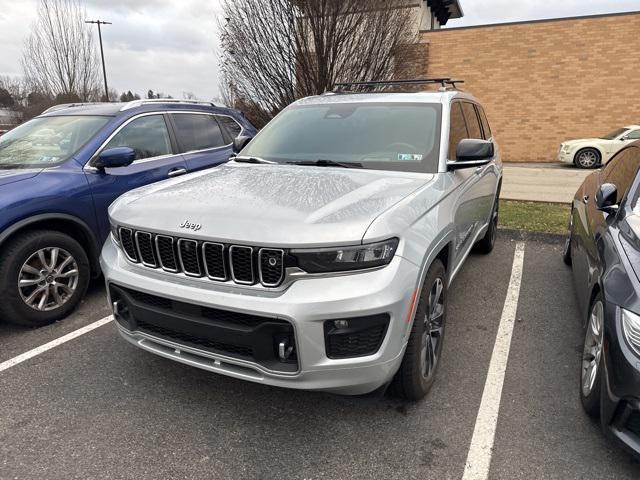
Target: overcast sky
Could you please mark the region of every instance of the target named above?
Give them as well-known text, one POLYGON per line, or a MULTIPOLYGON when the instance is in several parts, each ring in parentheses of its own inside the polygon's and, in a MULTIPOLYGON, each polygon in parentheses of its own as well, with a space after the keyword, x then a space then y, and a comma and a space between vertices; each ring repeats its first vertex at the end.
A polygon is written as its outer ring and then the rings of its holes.
MULTIPOLYGON (((192 92, 202 99, 212 99, 218 95, 218 37, 217 18, 220 14, 220 0, 83 0, 89 18, 110 21, 114 24, 103 27, 103 37, 109 85, 120 92, 130 90, 144 95, 150 89, 182 98, 184 92, 192 92)), ((566 0, 559 2, 532 0, 460 0, 465 14, 465 18, 449 22, 448 27, 593 14, 640 10, 640 0, 566 0)), ((21 50, 35 16, 37 0, 0 0, 0 74, 19 75, 21 50)))

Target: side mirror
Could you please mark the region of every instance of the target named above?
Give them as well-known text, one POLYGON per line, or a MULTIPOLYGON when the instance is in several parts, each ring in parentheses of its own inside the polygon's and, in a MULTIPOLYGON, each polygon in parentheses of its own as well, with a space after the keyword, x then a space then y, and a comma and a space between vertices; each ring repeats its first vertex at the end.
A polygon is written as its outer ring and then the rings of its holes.
POLYGON ((124 167, 130 165, 136 159, 136 153, 131 147, 113 147, 105 150, 101 152, 96 160, 93 164, 93 166, 99 169, 124 167))
POLYGON ((233 152, 237 154, 238 153, 252 140, 252 137, 248 136, 239 136, 234 139, 233 144, 233 152))
POLYGON ((492 160, 495 155, 495 150, 493 142, 487 140, 475 139, 462 139, 458 145, 456 151, 456 160, 447 163, 449 170, 455 170, 480 166, 488 164, 492 160))
POLYGON ((602 211, 606 213, 613 213, 618 210, 617 199, 618 193, 617 188, 614 184, 608 183, 603 183, 599 188, 596 194, 595 201, 597 209, 602 211))

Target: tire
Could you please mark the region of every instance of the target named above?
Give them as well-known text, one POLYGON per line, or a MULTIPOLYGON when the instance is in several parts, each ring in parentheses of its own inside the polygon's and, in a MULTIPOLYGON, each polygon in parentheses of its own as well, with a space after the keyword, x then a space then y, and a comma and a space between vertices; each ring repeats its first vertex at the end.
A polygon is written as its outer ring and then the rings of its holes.
POLYGON ((422 399, 428 392, 433 384, 440 361, 446 321, 447 305, 447 287, 445 267, 440 260, 435 260, 428 270, 422 291, 419 300, 405 354, 400 367, 393 380, 393 391, 400 397, 414 401, 422 399), (432 328, 432 335, 428 335, 425 326, 429 321, 432 328), (427 316, 428 308, 432 314, 428 320, 427 316), (437 343, 432 342, 437 337, 437 343), (439 290, 440 296, 435 295, 439 290), (434 354, 429 356, 429 351, 434 354))
POLYGON ((585 339, 582 360, 579 391, 582 405, 585 412, 590 416, 594 418, 598 417, 600 413, 603 361, 602 355, 603 351, 604 325, 604 315, 602 295, 598 294, 594 299, 589 311, 589 315, 585 331, 585 339))
POLYGON ((570 214, 567 237, 565 241, 565 245, 564 245, 562 257, 563 257, 563 262, 568 266, 572 266, 572 256, 571 247, 573 232, 573 209, 570 214))
POLYGON ((587 169, 597 168, 601 163, 602 158, 600 153, 597 149, 593 148, 584 148, 577 152, 574 158, 574 163, 578 168, 587 169))
POLYGON ((65 317, 76 308, 86 292, 90 276, 89 260, 85 251, 77 241, 65 234, 55 231, 38 230, 21 234, 10 240, 0 253, 0 291, 4 300, 0 304, 0 319, 23 326, 38 327, 46 325, 65 317), (25 284, 19 287, 19 280, 25 284))
POLYGON ((484 254, 489 254, 494 248, 498 230, 499 212, 499 191, 492 212, 491 219, 487 231, 482 239, 475 243, 474 249, 476 252, 484 254))

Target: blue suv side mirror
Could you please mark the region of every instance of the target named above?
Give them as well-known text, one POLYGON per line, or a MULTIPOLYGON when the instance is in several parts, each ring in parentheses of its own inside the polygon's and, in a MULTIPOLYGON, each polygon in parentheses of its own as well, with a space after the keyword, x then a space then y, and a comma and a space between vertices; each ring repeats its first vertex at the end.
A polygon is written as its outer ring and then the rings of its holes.
POLYGON ((136 154, 132 148, 128 147, 114 147, 102 151, 94 163, 93 166, 99 169, 124 167, 130 165, 135 160, 136 154))

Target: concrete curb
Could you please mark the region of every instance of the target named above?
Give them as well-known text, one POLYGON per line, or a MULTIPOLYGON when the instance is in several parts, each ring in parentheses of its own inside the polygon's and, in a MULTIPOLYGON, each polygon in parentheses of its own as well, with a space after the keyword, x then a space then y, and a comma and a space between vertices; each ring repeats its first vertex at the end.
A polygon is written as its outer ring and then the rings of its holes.
POLYGON ((544 232, 499 228, 499 236, 517 241, 537 241, 552 244, 562 244, 566 238, 565 234, 548 233, 544 232))

